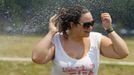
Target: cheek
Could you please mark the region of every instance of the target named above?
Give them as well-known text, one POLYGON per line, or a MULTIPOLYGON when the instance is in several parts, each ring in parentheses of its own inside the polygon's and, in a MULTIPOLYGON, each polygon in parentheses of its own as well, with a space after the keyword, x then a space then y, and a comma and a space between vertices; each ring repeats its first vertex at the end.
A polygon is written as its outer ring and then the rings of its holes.
POLYGON ((80 28, 75 31, 77 35, 82 35, 84 33, 84 29, 81 28, 80 30, 80 28))
POLYGON ((82 31, 84 30, 81 29, 77 30, 78 35, 79 34, 83 32, 82 31))

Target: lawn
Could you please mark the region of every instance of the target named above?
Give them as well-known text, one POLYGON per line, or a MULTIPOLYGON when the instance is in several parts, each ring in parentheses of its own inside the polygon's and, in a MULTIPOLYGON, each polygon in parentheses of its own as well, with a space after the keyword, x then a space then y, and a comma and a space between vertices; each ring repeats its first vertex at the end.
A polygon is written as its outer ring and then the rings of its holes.
MULTIPOLYGON (((51 63, 49 63, 45 65, 39 65, 32 62, 14 62, 0 61, 0 75, 51 75, 51 63)), ((130 66, 124 65, 125 66, 117 65, 113 65, 101 64, 100 67, 99 71, 99 75, 134 75, 134 66, 130 66)))
POLYGON ((46 65, 39 65, 32 62, 14 62, 0 61, 0 75, 50 75, 51 71, 50 73, 51 68, 50 65, 51 67, 50 63, 46 65))
MULTIPOLYGON (((40 39, 44 37, 42 36, 29 36, 13 35, 15 36, 11 35, 0 35, 0 57, 31 57, 31 53, 33 48, 40 39)), ((45 65, 39 65, 32 62, 16 62, 10 61, 12 62, 6 61, 0 61, 0 75, 50 75, 51 69, 51 63, 49 63, 45 65)), ((101 64, 100 67, 99 71, 99 75, 134 75, 134 66, 120 65, 115 65, 101 64)), ((128 57, 122 60, 109 59, 101 56, 101 60, 118 61, 133 61, 134 63, 134 38, 125 38, 125 40, 129 48, 130 53, 128 57)))
POLYGON ((2 56, 7 57, 30 57, 31 56, 31 52, 36 43, 41 39, 41 36, 27 36, 13 35, 15 36, 9 35, 1 35, 0 38, 0 57, 4 57, 2 56))

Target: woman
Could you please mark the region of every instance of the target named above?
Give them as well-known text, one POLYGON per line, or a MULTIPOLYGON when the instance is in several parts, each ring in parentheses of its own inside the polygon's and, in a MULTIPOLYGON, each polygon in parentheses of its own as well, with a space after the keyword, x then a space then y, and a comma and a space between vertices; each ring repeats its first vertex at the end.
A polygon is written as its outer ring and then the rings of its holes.
POLYGON ((97 75, 99 64, 99 60, 100 54, 106 57, 114 58, 119 59, 126 57, 128 54, 128 49, 126 44, 122 38, 113 30, 112 25, 112 20, 109 14, 110 13, 102 13, 101 16, 102 23, 104 28, 108 34, 108 37, 105 36, 100 33, 96 32, 91 32, 93 28, 94 22, 94 20, 92 16, 90 11, 84 7, 83 7, 79 5, 75 5, 77 6, 65 7, 60 10, 58 15, 54 15, 54 16, 50 18, 49 25, 49 31, 45 37, 40 41, 34 49, 32 53, 32 60, 37 63, 40 64, 44 64, 51 60, 53 61, 52 75, 97 75))

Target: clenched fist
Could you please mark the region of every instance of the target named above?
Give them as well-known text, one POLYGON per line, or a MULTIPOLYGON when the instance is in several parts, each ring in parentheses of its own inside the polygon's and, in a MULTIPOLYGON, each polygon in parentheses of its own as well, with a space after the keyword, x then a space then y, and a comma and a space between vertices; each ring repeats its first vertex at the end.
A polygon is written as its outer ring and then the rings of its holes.
POLYGON ((101 19, 104 29, 106 30, 112 27, 112 21, 111 17, 109 13, 101 13, 101 19))

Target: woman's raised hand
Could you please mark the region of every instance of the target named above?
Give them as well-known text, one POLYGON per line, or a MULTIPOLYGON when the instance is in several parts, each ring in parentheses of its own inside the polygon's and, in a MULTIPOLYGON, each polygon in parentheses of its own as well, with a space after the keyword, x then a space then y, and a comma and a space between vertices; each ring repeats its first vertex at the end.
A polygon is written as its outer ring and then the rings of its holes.
POLYGON ((58 32, 58 25, 57 27, 58 23, 58 19, 57 21, 58 17, 59 16, 55 15, 51 17, 49 21, 49 31, 54 32, 54 33, 58 32))
POLYGON ((104 29, 106 30, 112 27, 112 21, 111 17, 109 13, 101 13, 101 19, 104 29))

